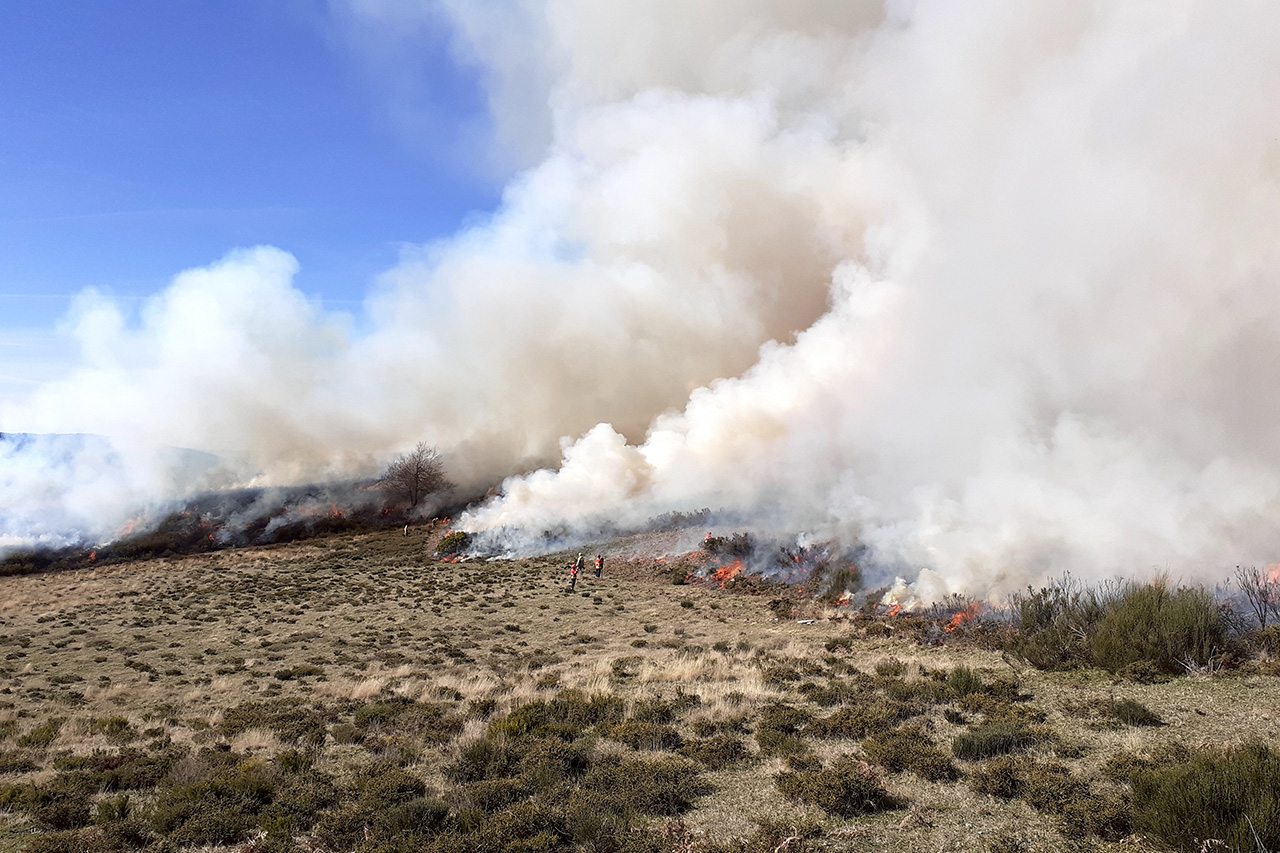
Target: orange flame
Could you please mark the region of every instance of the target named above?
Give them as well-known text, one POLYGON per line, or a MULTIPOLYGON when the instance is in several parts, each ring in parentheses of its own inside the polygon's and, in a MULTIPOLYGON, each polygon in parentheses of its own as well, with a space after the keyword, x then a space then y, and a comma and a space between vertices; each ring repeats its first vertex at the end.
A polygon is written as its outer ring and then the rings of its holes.
POLYGON ((888 608, 884 615, 887 618, 891 618, 896 616, 902 611, 902 605, 899 603, 895 603, 888 608))
POLYGON ((1276 584, 1280 584, 1280 563, 1272 563, 1267 565, 1265 576, 1268 583, 1276 584))
POLYGON ((947 626, 944 627, 945 632, 950 633, 955 631, 964 625, 975 620, 979 616, 980 606, 979 602, 975 602, 954 615, 947 626))
POLYGON ((846 607, 850 605, 852 601, 852 593, 848 591, 844 591, 835 602, 835 606, 840 607, 846 607))
POLYGON ((723 589, 727 583, 737 576, 742 571, 743 567, 741 560, 736 560, 728 566, 722 567, 711 575, 710 580, 714 582, 718 582, 720 588, 723 589))
POLYGON ((120 532, 119 536, 124 537, 131 535, 139 524, 138 519, 132 519, 126 523, 120 532))
POLYGON ((338 507, 336 503, 331 504, 331 516, 334 518, 341 518, 342 514, 338 507))
POLYGON ((96 560, 96 550, 90 552, 88 559, 91 563, 92 562, 96 560))

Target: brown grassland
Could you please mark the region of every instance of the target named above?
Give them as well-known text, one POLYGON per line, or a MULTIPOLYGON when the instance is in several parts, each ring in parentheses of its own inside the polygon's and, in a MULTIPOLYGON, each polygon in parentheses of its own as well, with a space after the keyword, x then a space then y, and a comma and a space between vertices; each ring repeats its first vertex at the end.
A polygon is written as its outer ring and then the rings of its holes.
POLYGON ((996 628, 970 627, 942 637, 923 617, 888 619, 795 598, 789 590, 745 584, 723 590, 675 584, 665 563, 610 558, 603 578, 586 573, 570 593, 562 556, 515 561, 438 563, 433 542, 417 529, 409 538, 387 531, 0 580, 0 850, 779 850, 981 850, 1006 851, 1174 849, 1130 817, 1140 771, 1203 750, 1280 743, 1280 669, 1264 654, 1242 667, 1140 683, 1090 668, 1042 672, 997 649, 996 628))

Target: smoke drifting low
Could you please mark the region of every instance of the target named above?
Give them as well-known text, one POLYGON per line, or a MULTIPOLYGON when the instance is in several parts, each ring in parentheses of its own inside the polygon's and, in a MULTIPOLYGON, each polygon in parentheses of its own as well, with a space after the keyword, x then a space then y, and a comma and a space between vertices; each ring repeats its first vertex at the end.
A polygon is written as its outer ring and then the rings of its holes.
MULTIPOLYGON (((130 324, 110 301, 87 293, 67 323, 84 356, 81 369, 0 415, 26 431, 81 431, 213 453, 225 482, 268 484, 370 474, 393 453, 423 438, 445 451, 452 479, 469 488, 504 480, 501 497, 471 512, 462 525, 494 538, 566 525, 626 527, 672 509, 719 508, 771 533, 862 543, 881 564, 912 567, 920 595, 994 594, 1068 569, 1088 578, 1160 568, 1203 578, 1241 562, 1273 560, 1280 544, 1280 397, 1280 264, 1280 46, 1272 39, 1280 8, 1261 3, 1164 2, 1102 7, 1076 3, 625 2, 513 2, 501 17, 488 5, 447 2, 462 52, 484 68, 499 129, 540 153, 508 186, 498 214, 454 239, 409 252, 369 296, 367 329, 328 312, 293 288, 294 259, 276 248, 237 251, 210 268, 183 273, 130 324)), ((386 22, 391 0, 352 0, 344 15, 386 22)))

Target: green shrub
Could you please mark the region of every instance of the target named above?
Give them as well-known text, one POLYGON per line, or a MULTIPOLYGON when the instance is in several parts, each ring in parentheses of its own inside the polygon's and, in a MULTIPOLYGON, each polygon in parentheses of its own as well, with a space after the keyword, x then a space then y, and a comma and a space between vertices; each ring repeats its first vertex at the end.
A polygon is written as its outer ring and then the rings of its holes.
POLYGON ((679 748, 678 753, 699 762, 711 770, 722 770, 739 764, 748 759, 749 754, 743 739, 734 735, 721 734, 705 739, 690 742, 679 748))
POLYGON ((869 760, 892 772, 909 771, 928 781, 952 781, 960 775, 949 755, 935 745, 932 739, 919 726, 906 726, 866 740, 863 744, 863 749, 869 760))
POLYGON ((1165 726, 1163 719, 1144 705, 1132 699, 1124 699, 1107 703, 1104 710, 1107 715, 1128 725, 1135 726, 1165 726))
POLYGON ((1130 583, 1110 605, 1089 641, 1089 651, 1095 664, 1114 673, 1136 663, 1147 663, 1166 673, 1179 674, 1191 666, 1204 666, 1228 648, 1227 623, 1213 596, 1204 590, 1184 587, 1170 589, 1163 578, 1150 584, 1130 583))
POLYGON ((610 727, 606 735, 611 739, 625 744, 637 750, 676 750, 684 743, 678 732, 670 726, 636 720, 627 720, 610 727))
POLYGON ((1138 830, 1178 850, 1197 850, 1205 839, 1219 839, 1231 850, 1280 849, 1280 755, 1267 746, 1257 744, 1242 748, 1205 751, 1192 755, 1182 762, 1137 773, 1133 779, 1134 826, 1138 830))
POLYGON ((582 780, 582 789, 595 793, 599 802, 619 814, 636 813, 652 815, 675 815, 688 810, 696 798, 712 792, 710 786, 700 778, 697 765, 683 758, 666 758, 650 761, 636 758, 593 767, 582 780))
POLYGON ((880 661, 875 666, 875 674, 885 677, 900 677, 906 672, 907 666, 904 662, 894 657, 890 657, 880 661))
POLYGON ((37 726, 20 737, 17 742, 18 746, 24 747, 47 748, 57 739, 65 722, 65 718, 53 718, 37 726))
POLYGON ((1231 648, 1227 620, 1210 593, 1198 588, 1182 587, 1172 588, 1163 576, 1151 582, 1087 588, 1068 577, 1037 591, 1014 597, 1018 635, 1007 650, 1041 669, 1063 669, 1089 664, 1146 680, 1158 674, 1180 674, 1189 668, 1205 666, 1231 648))
POLYGON ((780 792, 791 800, 815 806, 844 819, 899 807, 899 803, 891 797, 879 779, 868 765, 846 756, 834 760, 830 766, 814 770, 781 772, 775 778, 775 783, 780 792))
POLYGON ((317 746, 323 743, 333 715, 324 709, 312 706, 300 699, 280 698, 266 701, 247 701, 226 710, 219 728, 225 736, 231 737, 251 729, 268 729, 287 742, 308 746, 317 746))
POLYGON ((953 754, 958 758, 966 760, 977 760, 1020 751, 1028 749, 1043 740, 1042 733, 1022 724, 1003 721, 998 721, 974 727, 969 731, 957 736, 953 742, 953 754))
POLYGON ((916 714, 918 708, 906 703, 890 700, 883 700, 876 703, 840 709, 831 713, 828 717, 815 720, 805 728, 805 734, 820 738, 836 738, 859 739, 888 731, 916 714))

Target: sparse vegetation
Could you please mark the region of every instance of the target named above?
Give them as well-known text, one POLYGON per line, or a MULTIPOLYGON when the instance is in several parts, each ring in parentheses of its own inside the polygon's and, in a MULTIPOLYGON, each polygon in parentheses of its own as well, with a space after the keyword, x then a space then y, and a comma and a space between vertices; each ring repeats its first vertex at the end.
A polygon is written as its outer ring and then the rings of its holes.
POLYGON ((825 579, 808 592, 755 582, 706 587, 701 552, 684 562, 613 558, 605 577, 580 576, 578 594, 564 594, 563 555, 528 561, 434 561, 442 528, 425 535, 355 530, 297 544, 102 564, 97 572, 8 578, 0 618, 0 850, 189 851, 217 846, 246 851, 648 851, 704 853, 838 849, 1132 849, 1131 831, 1166 849, 1198 849, 1174 824, 1251 851, 1251 824, 1268 840, 1271 802, 1253 794, 1271 784, 1275 752, 1229 745, 1247 733, 1274 743, 1280 727, 1269 711, 1280 699, 1280 678, 1268 673, 1274 624, 1247 637, 1255 666, 1221 670, 1222 653, 1185 659, 1207 677, 1189 682, 1160 664, 1159 643, 1143 646, 1136 662, 1098 671, 1099 636, 1110 612, 1118 639, 1134 624, 1192 649, 1172 627, 1206 612, 1202 601, 1166 584, 1164 598, 1130 595, 1124 586, 1080 596, 1071 610, 1047 603, 1046 632, 976 622, 947 634, 955 604, 887 619, 882 608, 833 607, 825 579), (1044 654, 1076 672, 1024 667, 1021 651, 1040 635, 1044 654), (692 583, 672 590, 667 579, 678 574, 692 583))

